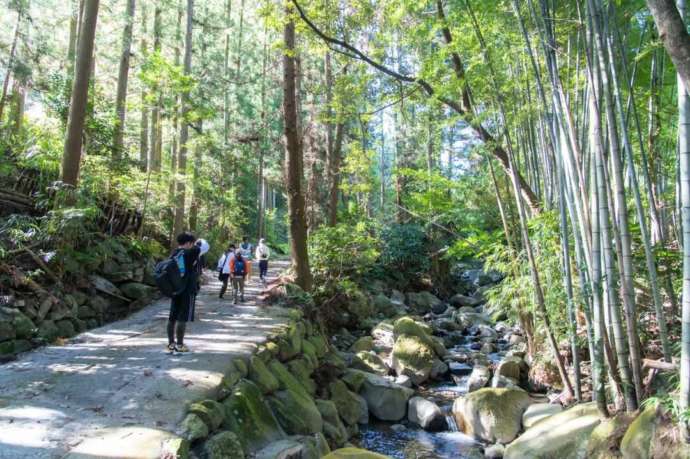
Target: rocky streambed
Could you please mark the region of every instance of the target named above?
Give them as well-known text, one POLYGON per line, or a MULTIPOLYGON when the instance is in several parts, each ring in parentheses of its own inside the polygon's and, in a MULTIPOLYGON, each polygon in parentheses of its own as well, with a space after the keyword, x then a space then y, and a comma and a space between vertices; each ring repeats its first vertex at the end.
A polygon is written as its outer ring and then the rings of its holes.
POLYGON ((255 458, 335 459, 353 457, 364 459, 399 458, 504 458, 566 459, 631 457, 690 457, 686 455, 659 455, 654 452, 666 447, 670 423, 651 406, 639 415, 619 415, 608 419, 600 417, 594 402, 579 404, 566 409, 559 404, 559 389, 554 387, 547 362, 526 358, 522 332, 484 309, 483 288, 501 280, 481 273, 466 291, 444 301, 427 292, 400 292, 379 287, 377 292, 360 295, 367 300, 357 304, 361 325, 327 336, 297 310, 283 330, 270 337, 248 360, 233 359, 215 398, 192 404, 175 437, 167 443, 164 457, 255 458), (631 456, 625 452, 648 452, 631 456))

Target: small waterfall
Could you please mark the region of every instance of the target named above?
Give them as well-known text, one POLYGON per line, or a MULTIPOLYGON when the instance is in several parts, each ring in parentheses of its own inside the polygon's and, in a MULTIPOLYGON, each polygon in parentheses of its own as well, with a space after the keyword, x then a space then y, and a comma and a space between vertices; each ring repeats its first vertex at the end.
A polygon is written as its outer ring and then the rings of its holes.
POLYGON ((453 415, 449 414, 450 415, 446 415, 446 421, 450 432, 458 432, 459 430, 455 419, 453 415))

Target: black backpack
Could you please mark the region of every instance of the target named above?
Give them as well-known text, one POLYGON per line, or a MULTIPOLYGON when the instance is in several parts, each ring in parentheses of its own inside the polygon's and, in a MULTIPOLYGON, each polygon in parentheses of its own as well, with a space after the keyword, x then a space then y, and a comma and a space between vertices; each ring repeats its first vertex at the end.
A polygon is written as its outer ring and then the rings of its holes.
POLYGON ((180 251, 175 253, 170 257, 158 263, 155 268, 154 277, 156 284, 163 295, 170 297, 175 297, 179 295, 185 290, 186 284, 186 280, 183 276, 178 265, 178 257, 184 257, 184 251, 180 251))

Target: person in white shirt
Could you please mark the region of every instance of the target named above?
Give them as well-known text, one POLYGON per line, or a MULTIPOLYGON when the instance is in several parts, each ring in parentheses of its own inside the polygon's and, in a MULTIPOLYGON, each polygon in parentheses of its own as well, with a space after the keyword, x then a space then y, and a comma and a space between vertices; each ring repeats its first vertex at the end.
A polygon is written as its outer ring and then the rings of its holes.
POLYGON ((255 256, 259 261, 260 280, 265 283, 268 267, 268 262, 270 255, 270 251, 268 247, 265 243, 265 239, 261 238, 255 252, 255 256))
POLYGON ((236 249, 234 244, 230 244, 230 245, 224 254, 222 254, 218 261, 217 270, 219 272, 218 279, 222 282, 222 286, 219 294, 219 298, 222 299, 227 289, 228 283, 230 276, 230 266, 231 262, 235 255, 235 251, 236 249))

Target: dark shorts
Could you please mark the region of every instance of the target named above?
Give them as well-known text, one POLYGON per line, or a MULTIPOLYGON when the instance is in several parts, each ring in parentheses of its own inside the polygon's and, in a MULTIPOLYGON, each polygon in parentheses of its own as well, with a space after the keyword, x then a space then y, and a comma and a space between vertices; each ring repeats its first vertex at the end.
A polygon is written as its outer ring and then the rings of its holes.
POLYGON ((170 321, 189 322, 194 322, 194 313, 196 294, 194 293, 184 293, 171 299, 171 302, 169 318, 170 321))

